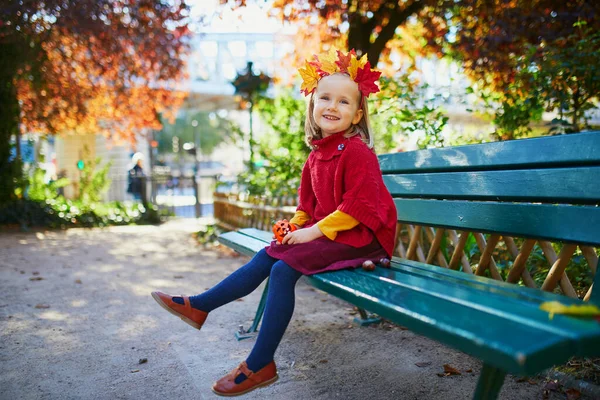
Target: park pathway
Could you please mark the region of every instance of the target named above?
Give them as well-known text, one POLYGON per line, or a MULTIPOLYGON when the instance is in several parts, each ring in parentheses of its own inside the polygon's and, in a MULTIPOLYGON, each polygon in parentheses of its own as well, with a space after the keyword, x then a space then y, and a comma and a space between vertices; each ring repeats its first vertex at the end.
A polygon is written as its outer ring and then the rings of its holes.
MULTIPOLYGON (((231 252, 199 246, 191 235, 200 228, 193 220, 176 220, 159 226, 132 226, 61 231, 5 232, 0 234, 0 400, 43 399, 194 399, 215 398, 210 389, 212 383, 242 361, 251 349, 254 340, 238 341, 232 335, 239 324, 249 325, 260 296, 260 291, 211 313, 204 328, 198 332, 160 308, 149 295, 152 290, 189 294, 200 292, 220 281, 246 261, 231 252)), ((302 282, 298 285, 295 316, 276 356, 280 377, 276 384, 247 395, 246 399, 411 399, 442 400, 469 399, 473 393, 480 364, 475 360, 401 328, 387 324, 361 329, 351 323, 355 313, 352 307, 328 295, 313 289, 302 282), (460 371, 460 375, 442 376, 445 363, 460 371)), ((545 381, 539 379, 528 382, 508 376, 500 399, 543 399, 545 381)), ((549 399, 564 399, 566 395, 552 392, 549 399)))

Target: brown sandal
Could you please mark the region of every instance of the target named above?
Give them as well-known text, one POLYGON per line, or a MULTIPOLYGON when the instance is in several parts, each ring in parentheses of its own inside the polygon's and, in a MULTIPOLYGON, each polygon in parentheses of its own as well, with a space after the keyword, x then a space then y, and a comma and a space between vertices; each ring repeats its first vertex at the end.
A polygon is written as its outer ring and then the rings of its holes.
POLYGON ((244 394, 260 387, 268 386, 278 380, 278 376, 276 366, 273 360, 271 362, 257 372, 252 372, 247 366, 245 361, 214 384, 212 388, 213 392, 221 396, 235 396, 244 394), (248 378, 238 384, 235 383, 235 378, 242 373, 248 378))

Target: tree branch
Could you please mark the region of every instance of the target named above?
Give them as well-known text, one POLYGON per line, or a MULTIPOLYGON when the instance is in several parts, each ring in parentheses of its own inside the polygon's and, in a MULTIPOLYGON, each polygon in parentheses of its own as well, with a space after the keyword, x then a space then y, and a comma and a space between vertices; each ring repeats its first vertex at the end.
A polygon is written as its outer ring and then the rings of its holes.
POLYGON ((368 52, 369 60, 373 66, 376 66, 383 50, 387 42, 393 38, 396 28, 405 22, 411 16, 425 7, 425 1, 415 0, 409 5, 400 11, 397 5, 387 24, 383 26, 381 31, 375 40, 370 46, 368 52))

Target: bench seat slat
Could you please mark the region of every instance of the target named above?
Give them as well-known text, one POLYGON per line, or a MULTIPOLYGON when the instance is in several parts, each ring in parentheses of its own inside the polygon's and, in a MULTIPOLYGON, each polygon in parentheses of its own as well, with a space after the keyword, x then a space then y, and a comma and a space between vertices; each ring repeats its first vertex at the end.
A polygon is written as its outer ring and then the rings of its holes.
MULTIPOLYGON (((377 269, 373 272, 365 272, 359 269, 332 272, 314 275, 307 278, 316 286, 364 308, 378 313, 384 317, 478 357, 495 357, 503 360, 503 367, 514 373, 533 373, 536 368, 546 368, 537 359, 565 361, 569 354, 578 353, 580 349, 574 343, 584 343, 595 346, 600 354, 600 325, 595 322, 581 321, 557 315, 553 321, 548 321, 548 314, 537 309, 540 299, 530 299, 517 296, 507 299, 502 297, 503 290, 494 291, 492 286, 476 286, 449 284, 432 275, 431 271, 415 269, 411 271, 399 269, 396 261, 393 270, 377 269), (479 343, 474 350, 470 344, 475 339, 479 343), (499 335, 500 331, 511 332, 511 336, 499 335), (511 309, 504 311, 508 305, 511 309), (587 340, 580 339, 587 336, 587 340)), ((252 253, 258 251, 270 241, 271 233, 254 229, 244 229, 239 232, 231 232, 220 236, 226 241, 232 241, 250 247, 252 253)), ((546 300, 559 298, 548 293, 546 300)))
MULTIPOLYGON (((494 360, 494 364, 512 373, 519 374, 533 374, 553 364, 566 361, 571 355, 580 353, 582 342, 576 343, 564 336, 511 320, 508 320, 482 310, 459 306, 455 303, 428 293, 392 286, 386 288, 379 285, 374 285, 371 277, 362 276, 354 271, 338 271, 334 273, 324 273, 307 277, 313 285, 358 306, 377 313, 383 317, 426 336, 451 346, 483 360, 494 360)), ((599 342, 600 334, 587 342, 586 354, 600 354, 599 342)))
POLYGON ((587 132, 574 135, 563 135, 551 137, 534 138, 481 144, 422 150, 379 155, 381 169, 384 174, 395 173, 421 173, 435 171, 470 171, 500 169, 513 169, 568 166, 573 165, 600 165, 600 132, 587 132))
POLYGON ((384 182, 393 197, 481 200, 524 201, 554 203, 567 202, 571 204, 591 204, 600 203, 600 184, 590 185, 589 183, 600 179, 600 167, 585 167, 583 168, 560 168, 523 170, 456 172, 383 175, 384 182))
POLYGON ((231 231, 220 235, 218 239, 220 243, 225 245, 244 255, 251 257, 263 248, 265 247, 265 243, 262 239, 253 238, 235 231, 231 231))
MULTIPOLYGON (((496 316, 500 319, 513 321, 545 331, 570 338, 577 338, 587 336, 600 338, 600 325, 595 321, 577 319, 558 315, 550 321, 548 313, 539 309, 539 302, 512 296, 507 296, 502 293, 491 290, 479 290, 474 287, 452 284, 433 279, 431 277, 386 270, 377 275, 359 269, 352 272, 356 274, 365 275, 380 282, 388 290, 394 290, 403 288, 425 293, 431 296, 440 298, 468 309, 480 310, 496 316)), ((554 295, 554 300, 559 300, 558 296, 554 295)))
POLYGON ((552 240, 589 244, 595 246, 600 245, 600 207, 540 204, 487 202, 452 200, 394 199, 398 214, 398 222, 426 225, 470 231, 470 230, 552 240))

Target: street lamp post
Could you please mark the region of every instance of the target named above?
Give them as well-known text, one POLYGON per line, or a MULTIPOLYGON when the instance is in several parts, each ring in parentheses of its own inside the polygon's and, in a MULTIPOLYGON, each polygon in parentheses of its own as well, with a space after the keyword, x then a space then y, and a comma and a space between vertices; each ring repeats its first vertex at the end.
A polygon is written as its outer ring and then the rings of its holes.
POLYGON ((262 72, 258 76, 252 71, 253 63, 248 61, 245 73, 238 73, 232 84, 235 88, 235 94, 240 95, 245 102, 249 103, 249 146, 250 154, 249 167, 251 171, 254 169, 254 152, 253 147, 254 143, 253 134, 253 121, 252 117, 253 107, 255 99, 255 95, 259 92, 265 91, 270 83, 271 78, 262 72))
POLYGON ((197 128, 198 126, 198 121, 194 119, 191 124, 193 128, 194 138, 194 151, 195 165, 193 177, 194 192, 195 198, 195 214, 197 218, 201 217, 202 213, 201 208, 201 186, 200 163, 199 159, 201 151, 200 146, 199 133, 197 128))

